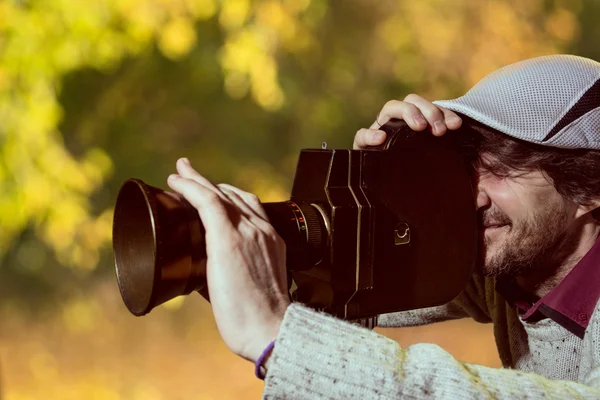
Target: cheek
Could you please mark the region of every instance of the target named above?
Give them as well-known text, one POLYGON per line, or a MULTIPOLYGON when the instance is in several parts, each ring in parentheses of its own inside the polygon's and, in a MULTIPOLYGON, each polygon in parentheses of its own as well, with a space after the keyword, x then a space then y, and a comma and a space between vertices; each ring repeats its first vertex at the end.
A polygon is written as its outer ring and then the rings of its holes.
POLYGON ((510 185, 502 181, 494 181, 487 183, 486 192, 488 194, 492 207, 500 211, 513 221, 523 216, 530 205, 529 205, 526 197, 522 195, 510 185))

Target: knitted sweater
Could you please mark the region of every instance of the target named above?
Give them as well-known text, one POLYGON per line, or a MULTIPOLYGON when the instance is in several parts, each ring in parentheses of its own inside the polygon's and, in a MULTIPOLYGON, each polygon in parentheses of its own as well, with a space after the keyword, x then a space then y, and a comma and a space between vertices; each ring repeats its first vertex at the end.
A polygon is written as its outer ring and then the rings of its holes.
POLYGON ((397 342, 371 331, 313 310, 299 304, 292 304, 286 312, 270 362, 263 395, 263 399, 481 399, 513 399, 518 398, 541 399, 600 399, 600 302, 596 307, 582 340, 550 319, 531 323, 522 321, 516 309, 510 306, 495 290, 495 281, 475 275, 466 289, 452 302, 442 306, 380 316, 379 325, 399 327, 422 325, 445 320, 470 317, 477 321, 493 323, 497 346, 504 368, 496 369, 458 361, 436 344, 418 344, 403 349, 397 342))

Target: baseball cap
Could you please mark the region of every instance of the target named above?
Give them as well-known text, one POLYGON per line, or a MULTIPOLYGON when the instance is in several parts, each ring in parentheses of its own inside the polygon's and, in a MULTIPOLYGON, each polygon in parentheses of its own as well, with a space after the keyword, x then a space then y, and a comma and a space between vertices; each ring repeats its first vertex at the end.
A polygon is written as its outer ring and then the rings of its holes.
POLYGON ((600 63, 590 59, 571 55, 550 55, 531 59, 506 66, 486 76, 463 96, 453 100, 434 101, 433 103, 469 117, 481 123, 513 137, 537 144, 563 148, 571 148, 600 149, 600 63))

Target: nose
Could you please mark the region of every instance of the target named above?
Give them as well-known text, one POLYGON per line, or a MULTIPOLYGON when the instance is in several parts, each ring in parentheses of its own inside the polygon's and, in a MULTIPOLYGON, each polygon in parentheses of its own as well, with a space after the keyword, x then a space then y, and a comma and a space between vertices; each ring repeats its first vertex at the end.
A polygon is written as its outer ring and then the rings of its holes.
POLYGON ((480 174, 476 174, 474 178, 474 194, 476 205, 477 210, 481 209, 481 208, 490 206, 491 202, 490 198, 485 188, 485 180, 481 178, 480 174))
POLYGON ((488 207, 490 204, 490 199, 484 189, 476 185, 475 192, 476 206, 477 210, 478 210, 484 207, 488 207))

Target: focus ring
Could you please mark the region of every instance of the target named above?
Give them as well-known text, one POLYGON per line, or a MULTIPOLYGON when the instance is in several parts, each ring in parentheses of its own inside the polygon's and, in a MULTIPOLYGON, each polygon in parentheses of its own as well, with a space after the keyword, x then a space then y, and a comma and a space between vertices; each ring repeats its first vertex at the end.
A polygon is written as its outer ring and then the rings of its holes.
POLYGON ((300 208, 304 216, 306 223, 306 227, 307 243, 309 247, 316 249, 321 250, 324 244, 324 231, 322 217, 320 213, 310 204, 303 203, 299 205, 299 209, 300 208))

